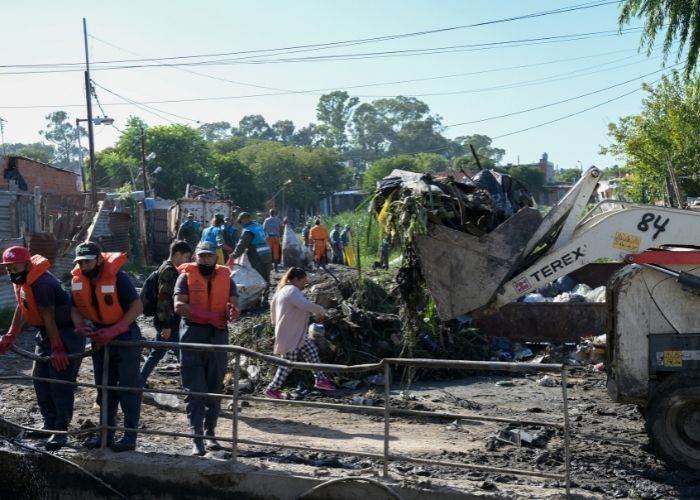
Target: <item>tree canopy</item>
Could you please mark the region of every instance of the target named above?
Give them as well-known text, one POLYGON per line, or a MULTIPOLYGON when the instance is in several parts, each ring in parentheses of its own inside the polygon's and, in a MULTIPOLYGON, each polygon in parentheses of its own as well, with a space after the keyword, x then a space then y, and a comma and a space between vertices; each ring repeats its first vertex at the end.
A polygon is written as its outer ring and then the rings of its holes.
POLYGON ((655 86, 644 85, 646 96, 642 102, 642 110, 639 114, 621 117, 618 122, 610 124, 608 134, 612 141, 609 146, 602 148, 601 152, 624 160, 627 176, 622 185, 626 199, 639 202, 652 202, 667 197, 668 176, 671 170, 675 172, 682 189, 689 195, 700 195, 700 143, 696 140, 700 135, 700 81, 697 77, 687 82, 675 70, 671 75, 662 77, 661 81, 655 86))
POLYGON ((688 78, 697 65, 698 52, 700 51, 700 15, 697 1, 693 0, 622 0, 620 6, 620 13, 618 21, 621 29, 632 21, 635 17, 644 20, 644 25, 640 45, 646 48, 648 55, 653 51, 658 35, 665 29, 662 48, 665 60, 675 44, 678 41, 677 60, 681 60, 687 48, 687 58, 685 62, 685 74, 688 78))

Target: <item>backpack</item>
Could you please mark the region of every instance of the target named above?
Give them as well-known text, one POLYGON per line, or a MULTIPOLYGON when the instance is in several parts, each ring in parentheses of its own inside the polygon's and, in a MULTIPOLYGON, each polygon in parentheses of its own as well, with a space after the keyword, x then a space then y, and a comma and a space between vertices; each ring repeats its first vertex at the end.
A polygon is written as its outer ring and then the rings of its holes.
POLYGON ((143 304, 143 315, 150 317, 155 316, 157 311, 158 287, 158 281, 160 268, 152 272, 146 279, 140 293, 140 298, 143 304))

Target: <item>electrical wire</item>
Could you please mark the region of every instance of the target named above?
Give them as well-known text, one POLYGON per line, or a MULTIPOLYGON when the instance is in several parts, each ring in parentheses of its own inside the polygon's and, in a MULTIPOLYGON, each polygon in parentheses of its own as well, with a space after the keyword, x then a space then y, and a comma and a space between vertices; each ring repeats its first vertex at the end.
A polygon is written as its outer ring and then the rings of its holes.
MULTIPOLYGON (((470 52, 503 48, 514 48, 546 44, 577 41, 625 35, 640 32, 644 28, 629 28, 621 30, 611 30, 520 39, 509 40, 475 44, 468 44, 434 47, 419 49, 408 49, 359 53, 335 54, 330 55, 273 59, 254 59, 250 56, 228 59, 209 60, 183 63, 129 64, 122 64, 115 66, 106 66, 107 62, 91 62, 91 71, 117 70, 169 66, 198 66, 244 64, 252 65, 307 62, 346 61, 395 57, 402 57, 440 54, 445 53, 470 52)), ((10 75, 75 72, 84 70, 79 67, 67 67, 62 69, 0 72, 0 76, 10 75)), ((164 61, 169 58, 150 58, 146 61, 164 61)), ((36 67, 58 67, 50 65, 40 65, 36 67)), ((18 65, 7 65, 2 67, 21 67, 18 65)))
MULTIPOLYGON (((175 60, 210 57, 218 57, 262 53, 286 52, 292 50, 305 49, 316 50, 333 47, 377 42, 422 36, 510 22, 572 12, 604 6, 617 3, 617 0, 610 0, 606 1, 593 1, 580 4, 521 15, 502 18, 463 25, 427 30, 372 37, 302 45, 297 45, 268 49, 255 49, 242 51, 164 57, 155 58, 159 60, 175 60)), ((28 64, 0 65, 0 68, 23 67, 61 67, 78 66, 82 68, 83 62, 73 63, 28 64)), ((95 61, 91 64, 106 64, 155 60, 151 58, 143 58, 141 59, 105 61, 95 61)), ((107 44, 90 34, 89 37, 107 44)))
POLYGON ((557 101, 552 102, 542 105, 521 110, 474 120, 444 126, 445 129, 465 125, 474 124, 517 115, 546 108, 576 100, 593 95, 627 84, 672 68, 680 66, 680 63, 671 66, 668 68, 663 68, 656 71, 602 88, 589 92, 557 101))

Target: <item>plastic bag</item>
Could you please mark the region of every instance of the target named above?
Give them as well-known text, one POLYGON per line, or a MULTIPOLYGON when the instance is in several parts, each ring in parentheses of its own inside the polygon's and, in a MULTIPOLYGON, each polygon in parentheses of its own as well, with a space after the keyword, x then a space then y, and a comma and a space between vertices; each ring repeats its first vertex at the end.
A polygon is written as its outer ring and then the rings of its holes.
POLYGON ((282 244, 282 264, 286 267, 304 267, 305 263, 304 252, 304 247, 296 234, 289 225, 285 225, 284 228, 282 244))
POLYGON ((238 309, 244 311, 258 304, 264 290, 267 285, 263 278, 251 265, 245 253, 242 258, 235 263, 232 273, 239 297, 238 309))

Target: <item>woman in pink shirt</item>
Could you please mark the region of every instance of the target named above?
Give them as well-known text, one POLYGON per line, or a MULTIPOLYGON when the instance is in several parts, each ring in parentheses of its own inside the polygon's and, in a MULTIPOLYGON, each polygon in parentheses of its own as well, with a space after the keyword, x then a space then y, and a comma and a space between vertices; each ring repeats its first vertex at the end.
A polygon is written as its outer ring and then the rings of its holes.
MULTIPOLYGON (((284 359, 294 362, 300 358, 309 363, 320 363, 319 352, 312 337, 306 334, 310 315, 313 314, 322 319, 325 312, 323 307, 308 300, 301 292, 306 284, 307 278, 306 272, 302 269, 297 267, 292 267, 284 275, 278 285, 277 290, 270 304, 271 318, 275 328, 275 335, 274 354, 278 355, 284 359)), ((273 379, 264 392, 265 396, 272 399, 282 399, 282 394, 279 390, 292 370, 284 366, 279 366, 273 379)), ((337 388, 323 372, 314 371, 316 389, 333 391, 337 388)))

